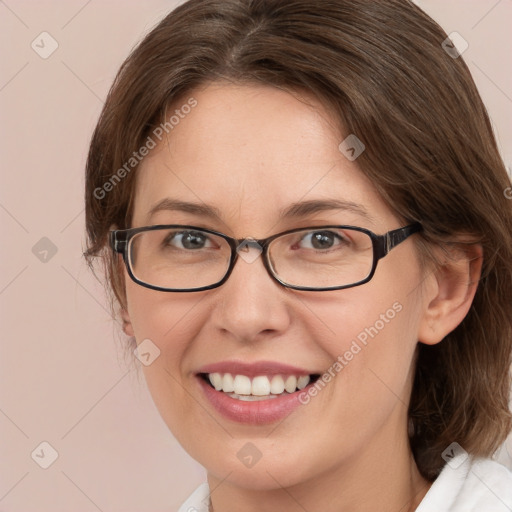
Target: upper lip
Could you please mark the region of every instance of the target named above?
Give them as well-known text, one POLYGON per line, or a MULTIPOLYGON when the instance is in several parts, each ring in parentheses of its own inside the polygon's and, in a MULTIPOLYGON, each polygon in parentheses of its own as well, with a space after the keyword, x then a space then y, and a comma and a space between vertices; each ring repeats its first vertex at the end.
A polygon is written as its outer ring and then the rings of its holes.
POLYGON ((206 373, 229 373, 233 375, 244 375, 252 378, 261 375, 293 375, 297 376, 312 375, 321 373, 294 366, 272 361, 259 361, 251 363, 234 360, 232 361, 225 361, 209 364, 202 367, 198 370, 197 374, 206 373))

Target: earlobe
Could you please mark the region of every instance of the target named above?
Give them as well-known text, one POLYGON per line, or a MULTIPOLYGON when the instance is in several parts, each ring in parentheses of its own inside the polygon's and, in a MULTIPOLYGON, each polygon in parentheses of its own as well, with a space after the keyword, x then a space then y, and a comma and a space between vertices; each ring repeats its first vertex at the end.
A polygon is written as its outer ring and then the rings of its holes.
POLYGON ((481 273, 483 258, 483 251, 481 245, 472 245, 463 252, 459 251, 450 258, 445 257, 443 264, 429 277, 431 282, 430 295, 425 296, 426 303, 418 334, 418 340, 425 344, 432 345, 440 342, 461 323, 469 311, 477 289, 481 273))
POLYGON ((124 285, 125 281, 124 270, 124 264, 123 259, 121 254, 117 253, 115 256, 117 259, 117 263, 116 267, 119 281, 123 288, 125 296, 124 303, 120 307, 120 311, 121 317, 123 324, 122 328, 124 333, 129 336, 135 336, 133 328, 127 308, 124 304, 127 304, 126 300, 126 290, 124 285))
POLYGON ((131 336, 135 336, 133 328, 128 312, 125 308, 121 308, 121 316, 123 323, 123 331, 126 335, 131 336))

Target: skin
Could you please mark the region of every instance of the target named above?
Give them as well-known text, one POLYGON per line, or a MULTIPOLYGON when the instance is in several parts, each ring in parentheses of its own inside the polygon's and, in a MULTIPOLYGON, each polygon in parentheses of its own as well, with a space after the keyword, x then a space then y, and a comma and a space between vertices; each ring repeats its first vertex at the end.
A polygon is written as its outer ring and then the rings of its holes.
MULTIPOLYGON (((420 476, 410 450, 407 435, 407 414, 417 342, 436 344, 462 321, 472 302, 480 270, 481 252, 446 261, 437 272, 421 268, 416 247, 410 237, 379 262, 375 276, 367 285, 332 292, 311 292, 288 290, 268 276, 260 257, 250 264, 240 259, 228 281, 218 289, 189 293, 162 293, 136 285, 123 269, 126 286, 125 332, 139 342, 149 337, 161 350, 160 357, 144 369, 148 387, 164 421, 188 453, 206 468, 215 512, 258 511, 413 511, 432 485, 420 476), (268 360, 283 362, 322 373, 350 348, 352 341, 366 327, 372 326, 397 301, 403 308, 308 404, 300 407, 279 423, 265 426, 245 426, 221 417, 206 401, 194 375, 202 365, 230 359, 249 361, 268 360), (251 469, 244 466, 236 454, 247 442, 253 443, 263 456, 251 469)), ((295 227, 338 223, 365 227, 379 234, 403 226, 359 169, 339 152, 338 145, 347 135, 338 134, 324 107, 310 97, 263 86, 213 83, 192 92, 199 104, 173 129, 168 138, 149 153, 138 170, 132 227, 176 223, 199 225, 235 236, 261 238, 295 227), (278 212, 296 201, 342 198, 364 206, 375 222, 351 211, 330 210, 278 222, 278 212), (161 211, 148 219, 149 208, 165 197, 213 205, 221 211, 218 219, 178 211, 161 211)))

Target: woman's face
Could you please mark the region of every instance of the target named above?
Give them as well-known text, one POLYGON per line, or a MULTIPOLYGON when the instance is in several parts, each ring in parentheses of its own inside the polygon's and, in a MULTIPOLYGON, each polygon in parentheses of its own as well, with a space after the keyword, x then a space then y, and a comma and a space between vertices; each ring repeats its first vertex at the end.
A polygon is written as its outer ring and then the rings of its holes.
MULTIPOLYGON (((317 292, 286 289, 268 275, 261 258, 239 258, 229 280, 214 290, 179 293, 154 291, 134 283, 125 272, 129 329, 139 344, 149 338, 161 354, 143 369, 151 394, 165 422, 184 448, 212 474, 244 487, 267 489, 298 484, 344 465, 349 466, 366 452, 378 457, 379 448, 406 439, 407 411, 418 332, 425 306, 420 287, 422 274, 412 239, 408 239, 381 260, 370 283, 343 290, 317 292), (315 394, 310 385, 294 395, 301 400, 280 397, 261 401, 242 401, 215 390, 198 375, 216 363, 226 363, 219 373, 240 374, 239 383, 247 383, 247 377, 267 375, 270 383, 278 373, 285 377, 329 373, 315 394), (249 365, 269 361, 261 368, 249 365), (279 364, 296 368, 277 368, 279 364)), ((132 227, 162 224, 186 224, 212 229, 240 239, 251 237, 258 239, 293 228, 328 225, 356 225, 380 234, 402 226, 359 169, 337 148, 342 140, 324 108, 309 97, 309 105, 284 92, 270 87, 214 83, 191 94, 198 104, 176 122, 168 137, 144 158, 138 171, 132 227), (217 218, 193 208, 160 209, 149 216, 150 210, 164 198, 215 209, 217 218), (295 215, 279 215, 293 205, 311 202, 343 201, 355 205, 349 208, 295 208, 295 215)))

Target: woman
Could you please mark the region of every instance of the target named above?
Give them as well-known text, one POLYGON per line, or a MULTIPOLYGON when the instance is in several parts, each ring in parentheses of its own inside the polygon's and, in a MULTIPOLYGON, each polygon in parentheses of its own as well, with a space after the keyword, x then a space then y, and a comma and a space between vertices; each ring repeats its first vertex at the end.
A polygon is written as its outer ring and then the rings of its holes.
POLYGON ((376 511, 512 510, 512 474, 490 458, 512 429, 508 405, 512 343, 512 205, 506 193, 510 184, 496 146, 488 116, 464 62, 441 28, 417 7, 406 0, 365 1, 361 0, 190 0, 173 11, 140 43, 123 65, 108 96, 91 143, 86 176, 87 259, 100 256, 127 335, 136 348, 151 393, 165 423, 187 452, 207 469, 208 479, 183 505, 180 511, 372 510, 376 511))

